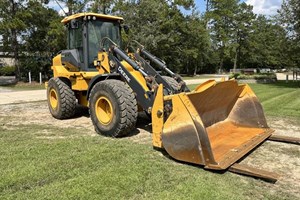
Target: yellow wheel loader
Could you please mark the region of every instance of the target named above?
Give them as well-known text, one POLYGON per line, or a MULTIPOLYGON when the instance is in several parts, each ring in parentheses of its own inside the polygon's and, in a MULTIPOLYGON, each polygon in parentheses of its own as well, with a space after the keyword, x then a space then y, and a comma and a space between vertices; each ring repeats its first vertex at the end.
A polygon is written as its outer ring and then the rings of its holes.
POLYGON ((170 156, 181 161, 202 165, 206 168, 219 170, 226 169, 269 137, 273 131, 268 127, 261 104, 248 85, 240 85, 234 80, 218 82, 212 80, 200 85, 193 91, 189 90, 180 76, 168 69, 165 63, 150 53, 141 45, 137 42, 133 42, 137 50, 131 54, 121 50, 121 28, 127 29, 123 24, 123 18, 113 16, 91 13, 81 13, 69 16, 62 20, 68 31, 68 48, 60 52, 53 60, 52 68, 54 77, 49 80, 47 87, 48 106, 53 117, 60 119, 70 118, 74 115, 77 104, 88 107, 93 124, 97 133, 113 137, 125 136, 134 129, 139 111, 144 111, 151 115, 152 121, 152 128, 153 146, 158 148, 165 149, 170 156), (162 76, 156 69, 164 72, 167 76, 162 76))

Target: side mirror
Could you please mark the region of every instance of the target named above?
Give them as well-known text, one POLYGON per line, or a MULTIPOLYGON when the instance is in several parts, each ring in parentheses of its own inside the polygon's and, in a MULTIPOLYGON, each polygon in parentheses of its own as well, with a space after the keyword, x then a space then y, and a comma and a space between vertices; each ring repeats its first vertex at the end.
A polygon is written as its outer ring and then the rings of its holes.
POLYGON ((130 33, 129 32, 129 26, 127 25, 123 25, 123 28, 126 34, 130 33))

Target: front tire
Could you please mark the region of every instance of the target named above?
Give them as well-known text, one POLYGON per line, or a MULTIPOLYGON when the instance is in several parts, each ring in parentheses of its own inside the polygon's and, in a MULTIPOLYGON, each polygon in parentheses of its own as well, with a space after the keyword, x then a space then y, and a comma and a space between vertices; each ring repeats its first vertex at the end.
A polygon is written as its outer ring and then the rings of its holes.
POLYGON ((54 118, 61 119, 65 119, 73 117, 75 115, 76 105, 76 98, 74 93, 68 84, 61 79, 56 77, 57 78, 51 78, 48 83, 47 92, 47 97, 48 105, 50 112, 54 118))
POLYGON ((117 80, 107 80, 98 82, 92 89, 89 99, 89 105, 91 118, 94 126, 97 133, 107 136, 116 137, 124 136, 128 134, 135 126, 137 119, 137 103, 133 92, 128 85, 121 81, 117 80))

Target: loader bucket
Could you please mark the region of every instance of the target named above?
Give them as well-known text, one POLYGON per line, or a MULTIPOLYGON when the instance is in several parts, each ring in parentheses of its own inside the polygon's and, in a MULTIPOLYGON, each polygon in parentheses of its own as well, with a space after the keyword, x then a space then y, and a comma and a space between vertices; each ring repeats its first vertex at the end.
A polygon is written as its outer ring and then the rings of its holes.
POLYGON ((221 170, 229 167, 246 154, 269 137, 273 131, 268 127, 261 104, 256 96, 248 85, 239 85, 235 80, 231 80, 218 83, 214 81, 209 81, 197 87, 193 92, 174 95, 164 97, 164 103, 172 103, 172 112, 164 121, 161 136, 162 146, 168 153, 172 157, 178 160, 203 165, 209 169, 216 169, 221 170))

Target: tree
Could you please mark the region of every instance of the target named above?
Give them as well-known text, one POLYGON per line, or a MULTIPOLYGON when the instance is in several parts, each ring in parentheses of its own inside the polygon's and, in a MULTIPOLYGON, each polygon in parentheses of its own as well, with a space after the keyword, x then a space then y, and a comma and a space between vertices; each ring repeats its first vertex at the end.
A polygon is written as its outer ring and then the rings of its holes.
POLYGON ((290 34, 295 37, 300 37, 300 2, 297 0, 284 0, 280 9, 279 12, 281 18, 281 22, 285 25, 288 31, 290 31, 290 34))
POLYGON ((239 3, 234 19, 233 27, 234 31, 234 37, 232 46, 233 50, 232 51, 234 55, 232 55, 234 62, 234 67, 233 65, 234 72, 237 67, 241 69, 241 61, 245 59, 243 55, 244 52, 247 51, 249 36, 250 33, 252 29, 254 20, 255 20, 256 16, 253 12, 253 6, 249 5, 245 3, 241 3, 240 5, 239 3))
MULTIPOLYGON (((168 5, 167 2, 158 0, 140 0, 142 1, 119 2, 116 7, 115 10, 119 15, 123 16, 126 22, 130 27, 130 32, 128 36, 129 41, 134 39, 146 46, 148 50, 152 52, 155 55, 165 60, 169 64, 170 64, 169 60, 174 56, 175 52, 180 51, 174 49, 171 53, 168 49, 174 44, 178 42, 178 37, 175 35, 179 28, 174 22, 180 19, 180 17, 177 12, 168 5)), ((173 61, 172 64, 173 64, 177 61, 173 61)))
POLYGON ((284 29, 279 25, 275 23, 271 19, 267 19, 264 15, 259 15, 253 23, 248 39, 247 45, 243 53, 244 58, 242 63, 246 66, 249 66, 255 68, 279 68, 283 66, 286 61, 286 52, 287 44, 286 35, 284 29))
MULTIPOLYGON (((128 1, 116 0, 109 1, 105 0, 61 0, 69 9, 69 14, 80 12, 84 10, 95 12, 122 16, 130 27, 129 35, 124 35, 124 47, 131 45, 130 41, 136 40, 145 45, 148 50, 165 61, 172 70, 195 75, 200 72, 215 72, 216 68, 221 69, 252 67, 267 67, 278 68, 284 66, 296 66, 300 63, 299 26, 299 3, 295 0, 286 0, 280 12, 281 25, 271 19, 253 14, 253 7, 236 0, 207 0, 207 12, 204 16, 199 14, 195 9, 194 0, 132 0, 128 1), (191 10, 188 14, 183 14, 182 9, 191 10), (282 26, 286 26, 286 33, 282 26)), ((0 12, 1 16, 0 27, 0 33, 2 37, 4 49, 12 54, 22 65, 21 71, 31 70, 36 72, 40 70, 47 71, 51 62, 49 58, 58 51, 65 48, 65 33, 57 12, 44 6, 47 0, 11 0, 0 2, 0 12)), ((19 75, 21 70, 17 70, 19 75)))
POLYGON ((141 0, 139 1, 118 1, 113 11, 119 15, 124 17, 125 21, 130 27, 130 33, 127 38, 134 39, 145 45, 150 52, 164 60, 172 70, 179 72, 180 71, 186 73, 196 73, 197 71, 202 69, 207 61, 207 52, 209 48, 209 36, 206 30, 204 21, 199 14, 194 11, 194 1, 172 1, 150 0, 141 0), (186 9, 192 10, 192 14, 188 15, 184 15, 180 10, 182 6, 186 9))
POLYGON ((23 20, 24 16, 29 13, 24 13, 24 8, 21 4, 25 4, 24 0, 16 1, 18 0, 10 0, 8 1, 0 1, 0 13, 1 17, 0 24, 0 35, 2 36, 3 50, 5 53, 6 51, 9 56, 11 54, 15 61, 16 69, 16 74, 17 78, 19 78, 20 72, 19 66, 17 61, 19 60, 20 44, 21 43, 20 38, 25 31, 27 27, 23 20))
POLYGON ((55 0, 59 5, 62 8, 61 4, 58 2, 61 2, 65 4, 67 8, 67 12, 66 14, 67 16, 70 15, 81 12, 83 11, 88 2, 92 1, 90 0, 55 0))
POLYGON ((47 75, 51 61, 52 56, 59 51, 66 48, 66 37, 64 33, 65 32, 63 26, 60 22, 62 18, 58 14, 57 12, 51 9, 45 7, 40 3, 36 1, 29 1, 27 5, 26 10, 31 15, 27 15, 23 20, 27 27, 26 30, 26 34, 22 38, 24 42, 22 44, 24 51, 22 52, 21 67, 23 74, 31 71, 32 77, 38 77, 39 72, 43 72, 46 77, 47 75))
POLYGON ((112 6, 115 2, 115 0, 94 0, 91 5, 89 9, 93 12, 98 13, 108 14, 112 12, 112 6))
POLYGON ((32 17, 36 11, 28 9, 29 5, 37 4, 41 5, 48 1, 42 0, 10 0, 8 1, 0 1, 0 12, 1 16, 0 27, 0 34, 2 37, 3 51, 10 55, 14 58, 16 67, 16 78, 19 79, 21 74, 20 68, 20 64, 19 62, 20 58, 26 49, 24 48, 25 38, 29 36, 30 32, 29 31, 30 28, 29 19, 32 20, 48 19, 44 17, 37 16, 37 18, 32 18, 32 17))
POLYGON ((287 58, 289 58, 291 62, 290 63, 290 67, 299 67, 300 65, 300 2, 297 0, 284 0, 281 8, 279 11, 279 19, 281 23, 285 28, 286 29, 289 42, 287 50, 289 52, 287 58))
POLYGON ((0 1, 0 8, 1 17, 0 26, 0 32, 3 42, 3 51, 10 55, 15 59, 16 71, 16 75, 17 79, 20 79, 22 74, 26 73, 29 71, 34 71, 38 70, 37 75, 40 70, 45 70, 46 65, 49 66, 50 62, 51 52, 56 52, 60 49, 65 46, 65 37, 62 37, 63 33, 63 27, 60 23, 58 27, 57 25, 61 19, 56 11, 44 7, 45 0, 12 0, 8 1, 0 1), (32 62, 37 61, 39 62, 32 62))
POLYGON ((221 71, 223 68, 224 62, 229 59, 230 61, 230 52, 232 40, 235 38, 234 26, 235 18, 235 14, 238 9, 239 0, 212 0, 208 2, 209 10, 206 14, 206 16, 208 19, 208 26, 211 31, 211 36, 215 46, 219 54, 219 70, 221 71))
POLYGON ((183 49, 181 58, 185 65, 187 74, 191 74, 191 69, 193 69, 193 75, 196 75, 198 71, 204 71, 206 66, 209 61, 209 55, 211 48, 210 44, 210 40, 208 32, 205 27, 205 22, 198 13, 192 13, 190 16, 186 16, 184 30, 183 28, 183 33, 181 36, 181 48, 183 49))

